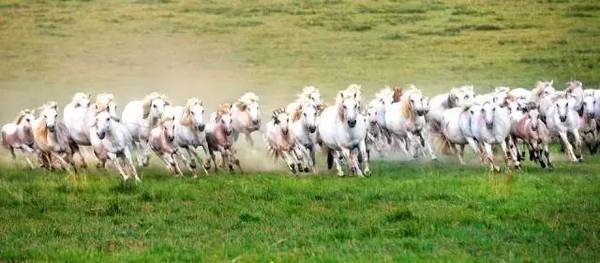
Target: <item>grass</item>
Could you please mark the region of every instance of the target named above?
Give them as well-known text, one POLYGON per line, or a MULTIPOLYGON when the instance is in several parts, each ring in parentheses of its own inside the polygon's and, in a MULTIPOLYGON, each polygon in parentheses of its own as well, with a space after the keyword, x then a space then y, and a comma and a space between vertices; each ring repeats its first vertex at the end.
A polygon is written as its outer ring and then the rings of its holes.
POLYGON ((2 260, 30 261, 125 261, 162 261, 166 260, 221 261, 225 260, 258 261, 499 261, 597 261, 600 245, 598 237, 600 230, 600 172, 594 158, 583 164, 557 163, 556 171, 549 171, 526 165, 522 172, 492 176, 483 167, 473 166, 461 167, 448 163, 375 162, 372 178, 338 178, 331 173, 297 178, 278 173, 261 173, 243 176, 224 174, 197 179, 169 177, 163 169, 149 168, 142 171, 143 183, 139 185, 121 184, 119 178, 98 170, 72 177, 62 173, 28 171, 4 165, 0 178, 0 253, 2 260))
MULTIPOLYGON (((183 104, 190 95, 203 99, 209 111, 219 103, 232 100, 248 89, 260 94, 263 113, 282 106, 304 85, 317 85, 327 100, 350 83, 362 83, 368 96, 385 85, 393 86, 414 83, 429 96, 468 82, 484 93, 496 86, 532 87, 538 79, 554 79, 558 88, 571 79, 581 80, 586 88, 598 88, 600 84, 600 3, 586 0, 512 1, 493 2, 480 0, 372 1, 208 1, 194 2, 169 0, 43 1, 2 0, 0 4, 0 119, 10 122, 21 108, 35 108, 50 99, 62 105, 77 91, 114 93, 121 109, 127 101, 152 91, 166 92, 176 104, 183 104)), ((115 176, 97 170, 78 176, 17 169, 0 160, 0 261, 165 261, 169 259, 223 261, 599 261, 599 173, 597 156, 582 164, 557 163, 557 169, 551 172, 528 166, 521 173, 491 177, 482 166, 459 167, 448 163, 375 162, 373 177, 365 180, 327 176, 292 178, 277 172, 257 172, 247 176, 215 176, 196 180, 171 178, 158 168, 143 170, 144 182, 138 186, 123 186, 115 176)), ((262 156, 251 161, 264 164, 262 156)))

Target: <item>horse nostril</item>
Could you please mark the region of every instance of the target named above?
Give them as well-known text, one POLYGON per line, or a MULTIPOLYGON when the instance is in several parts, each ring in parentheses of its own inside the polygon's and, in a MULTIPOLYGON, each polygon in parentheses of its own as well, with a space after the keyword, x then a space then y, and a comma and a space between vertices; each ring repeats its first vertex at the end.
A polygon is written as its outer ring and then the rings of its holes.
POLYGON ((348 123, 350 127, 354 127, 356 125, 357 121, 355 120, 349 120, 348 123))
POLYGON ((260 121, 258 120, 253 120, 252 123, 254 125, 259 125, 260 123, 260 121))
POLYGON ((311 126, 309 129, 310 133, 314 133, 316 131, 316 127, 315 126, 311 126))
POLYGON ((199 126, 198 124, 198 128, 201 132, 202 131, 205 129, 205 125, 204 124, 200 124, 199 126))

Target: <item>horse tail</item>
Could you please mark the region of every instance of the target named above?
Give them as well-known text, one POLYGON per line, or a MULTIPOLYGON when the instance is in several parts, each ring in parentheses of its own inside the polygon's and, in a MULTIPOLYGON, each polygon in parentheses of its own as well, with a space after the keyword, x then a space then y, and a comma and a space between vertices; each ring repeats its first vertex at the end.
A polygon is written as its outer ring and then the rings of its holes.
POLYGON ((6 131, 2 130, 1 135, 2 139, 2 143, 3 147, 6 147, 4 148, 9 149, 10 147, 10 142, 9 144, 7 136, 6 131))
POLYGON ((440 151, 441 152, 446 155, 451 155, 452 153, 452 147, 451 143, 448 139, 442 132, 432 134, 435 136, 434 141, 437 147, 440 151))

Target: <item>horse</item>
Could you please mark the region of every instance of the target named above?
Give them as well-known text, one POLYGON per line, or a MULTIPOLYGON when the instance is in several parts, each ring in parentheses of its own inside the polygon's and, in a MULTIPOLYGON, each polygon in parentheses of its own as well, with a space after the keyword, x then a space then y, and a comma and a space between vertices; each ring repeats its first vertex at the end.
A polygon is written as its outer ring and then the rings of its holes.
POLYGON ((582 142, 580 137, 579 130, 581 119, 576 109, 574 108, 576 100, 573 98, 565 95, 557 98, 553 101, 554 105, 548 108, 545 120, 548 128, 553 136, 557 136, 561 139, 563 146, 565 146, 567 154, 571 161, 575 162, 582 161, 581 152, 581 146, 582 142), (575 143, 575 147, 570 143, 568 135, 570 134, 573 136, 575 143))
POLYGON ((460 107, 454 107, 442 111, 440 124, 438 129, 432 130, 432 134, 438 147, 443 154, 448 155, 452 154, 456 155, 461 165, 465 165, 464 158, 464 148, 469 142, 463 131, 463 126, 469 127, 470 113, 467 106, 460 107))
POLYGON ((519 160, 519 155, 518 148, 516 144, 517 140, 522 140, 527 146, 529 150, 530 158, 534 161, 538 162, 542 168, 548 167, 553 168, 553 166, 549 150, 549 144, 551 140, 550 134, 546 126, 540 118, 538 109, 533 105, 529 105, 524 112, 519 111, 518 117, 515 112, 511 112, 511 135, 513 144, 514 154, 519 160), (542 157, 546 158, 545 162, 542 157))
POLYGON ((394 137, 406 143, 406 148, 406 152, 412 152, 413 155, 417 156, 418 145, 427 151, 427 153, 432 159, 436 158, 425 135, 426 122, 425 117, 428 111, 428 103, 427 98, 422 95, 421 91, 417 89, 413 84, 406 90, 404 90, 399 102, 393 103, 386 108, 385 122, 387 131, 394 137))
POLYGON ((95 122, 94 126, 96 135, 102 146, 101 149, 103 151, 102 155, 106 155, 112 162, 114 166, 122 177, 126 183, 132 176, 136 182, 141 182, 133 162, 132 154, 130 150, 132 146, 133 139, 128 130, 123 124, 115 120, 113 115, 107 108, 103 108, 95 116, 95 122))
POLYGON ((437 95, 433 97, 429 100, 429 107, 430 109, 427 114, 426 118, 429 124, 429 128, 432 133, 440 134, 442 129, 442 124, 443 113, 445 110, 470 104, 474 97, 474 90, 473 86, 466 85, 459 87, 453 88, 447 93, 437 95))
POLYGON ((305 164, 298 163, 296 168, 301 171, 308 172, 310 168, 314 172, 316 172, 315 161, 315 146, 317 142, 316 132, 317 128, 317 120, 319 111, 318 106, 314 101, 308 100, 294 110, 290 117, 290 123, 289 125, 290 135, 297 159, 298 160, 303 160, 305 164))
POLYGON ((185 149, 187 156, 183 153, 179 154, 184 162, 196 177, 197 164, 201 166, 207 176, 209 172, 204 168, 204 164, 202 160, 199 156, 196 150, 198 147, 202 147, 205 153, 208 153, 208 146, 206 140, 204 116, 204 106, 202 101, 197 98, 190 98, 184 107, 179 106, 170 108, 170 110, 175 117, 175 144, 181 149, 185 149))
POLYGON ((73 171, 76 171, 76 167, 73 158, 74 151, 78 149, 76 145, 69 137, 68 129, 63 123, 58 121, 58 105, 54 102, 50 102, 40 107, 38 118, 34 121, 32 126, 33 130, 33 135, 35 148, 38 150, 43 166, 49 169, 54 168, 53 158, 54 159, 58 160, 62 169, 69 170, 68 166, 72 167, 73 171))
POLYGON ((583 140, 587 146, 591 154, 593 154, 597 151, 598 137, 598 123, 596 119, 596 98, 592 95, 584 95, 580 108, 578 112, 581 118, 581 123, 579 128, 579 132, 581 135, 583 140))
MULTIPOLYGON (((232 106, 228 104, 221 104, 216 112, 212 114, 209 122, 206 127, 206 137, 209 154, 213 163, 215 172, 218 171, 218 165, 216 161, 216 152, 220 153, 223 161, 223 165, 228 167, 233 174, 235 164, 242 173, 243 173, 239 160, 235 155, 236 151, 233 147, 233 140, 232 136, 233 132, 231 110, 232 106)), ((207 162, 205 169, 210 169, 210 162, 207 162)))
POLYGON ((2 136, 2 144, 6 149, 10 151, 13 160, 16 160, 15 149, 19 149, 23 154, 27 162, 31 169, 34 169, 34 165, 29 158, 29 155, 35 153, 32 123, 35 118, 33 110, 26 109, 21 111, 14 122, 4 125, 1 132, 2 136))
POLYGON ((289 129, 290 123, 290 116, 286 113, 284 109, 277 109, 272 114, 272 119, 267 123, 264 137, 267 144, 267 150, 276 159, 282 158, 288 167, 292 174, 296 174, 302 168, 295 165, 299 162, 294 153, 294 142, 289 129))
POLYGON ((247 92, 240 97, 235 103, 231 110, 233 137, 236 142, 240 134, 244 134, 247 142, 252 146, 255 144, 251 136, 251 133, 260 129, 261 117, 259 105, 259 97, 255 94, 251 92, 247 92))
POLYGON ((151 130, 148 140, 148 143, 153 152, 161 159, 172 174, 179 177, 182 173, 178 161, 179 157, 178 148, 175 142, 175 116, 168 114, 163 114, 158 125, 151 130))
POLYGON ((362 161, 365 175, 370 175, 367 150, 365 140, 367 132, 367 125, 365 116, 360 113, 360 85, 352 84, 345 90, 338 93, 335 105, 325 108, 320 117, 318 124, 318 131, 320 143, 324 152, 328 158, 328 168, 330 168, 335 161, 338 176, 343 176, 344 173, 340 164, 340 153, 346 161, 352 172, 363 178, 363 173, 360 168, 358 155, 362 156, 362 161), (358 149, 359 153, 354 153, 354 149, 358 149))
POLYGON ((511 123, 508 109, 503 106, 499 106, 492 102, 486 102, 482 105, 474 105, 469 108, 469 118, 468 125, 461 125, 461 129, 467 140, 474 150, 482 155, 481 157, 489 162, 491 171, 499 171, 499 167, 495 164, 494 155, 492 149, 492 145, 496 144, 500 145, 507 170, 511 159, 515 167, 519 168, 520 164, 509 148, 512 143, 510 135, 511 127, 511 123))
POLYGON ((160 123, 165 108, 171 104, 165 95, 154 92, 149 94, 142 100, 137 100, 129 102, 125 107, 123 111, 121 120, 132 136, 133 138, 133 149, 135 150, 137 157, 138 165, 148 166, 148 148, 147 144, 150 133, 150 131, 160 123))
MULTIPOLYGON (((91 94, 79 92, 74 94, 70 103, 66 104, 63 110, 63 121, 68 130, 71 141, 72 140, 79 146, 87 146, 91 145, 90 130, 90 123, 93 122, 93 116, 95 111, 91 109, 91 94)), ((79 150, 78 151, 81 163, 82 168, 88 167, 83 156, 79 150)))
POLYGON ((581 82, 576 80, 572 80, 572 81, 567 82, 567 87, 564 91, 573 98, 575 99, 575 104, 573 105, 577 108, 582 107, 583 100, 585 95, 584 92, 583 86, 581 82))
POLYGON ((549 81, 538 81, 535 88, 533 89, 530 97, 530 101, 539 105, 540 115, 543 121, 545 121, 547 114, 548 110, 553 106, 555 100, 558 95, 555 90, 553 86, 553 80, 549 81))

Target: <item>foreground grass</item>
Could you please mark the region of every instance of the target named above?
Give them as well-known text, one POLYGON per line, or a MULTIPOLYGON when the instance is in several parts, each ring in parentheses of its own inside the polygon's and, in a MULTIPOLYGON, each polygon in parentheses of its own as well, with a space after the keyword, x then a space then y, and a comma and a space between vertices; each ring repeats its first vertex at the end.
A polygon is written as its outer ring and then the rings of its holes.
POLYGON ((3 167, 0 172, 0 258, 6 260, 112 261, 133 260, 164 261, 168 259, 186 260, 297 261, 394 261, 398 260, 537 261, 594 261, 598 260, 600 225, 600 175, 598 167, 591 158, 587 163, 574 165, 562 163, 553 171, 526 166, 522 172, 492 176, 481 167, 460 167, 450 164, 436 163, 428 164, 375 162, 373 176, 367 179, 339 178, 329 175, 296 178, 276 173, 265 173, 242 176, 220 175, 197 179, 168 177, 162 170, 148 169, 143 171, 144 181, 141 185, 122 185, 116 176, 98 172, 72 177, 62 174, 3 167))

